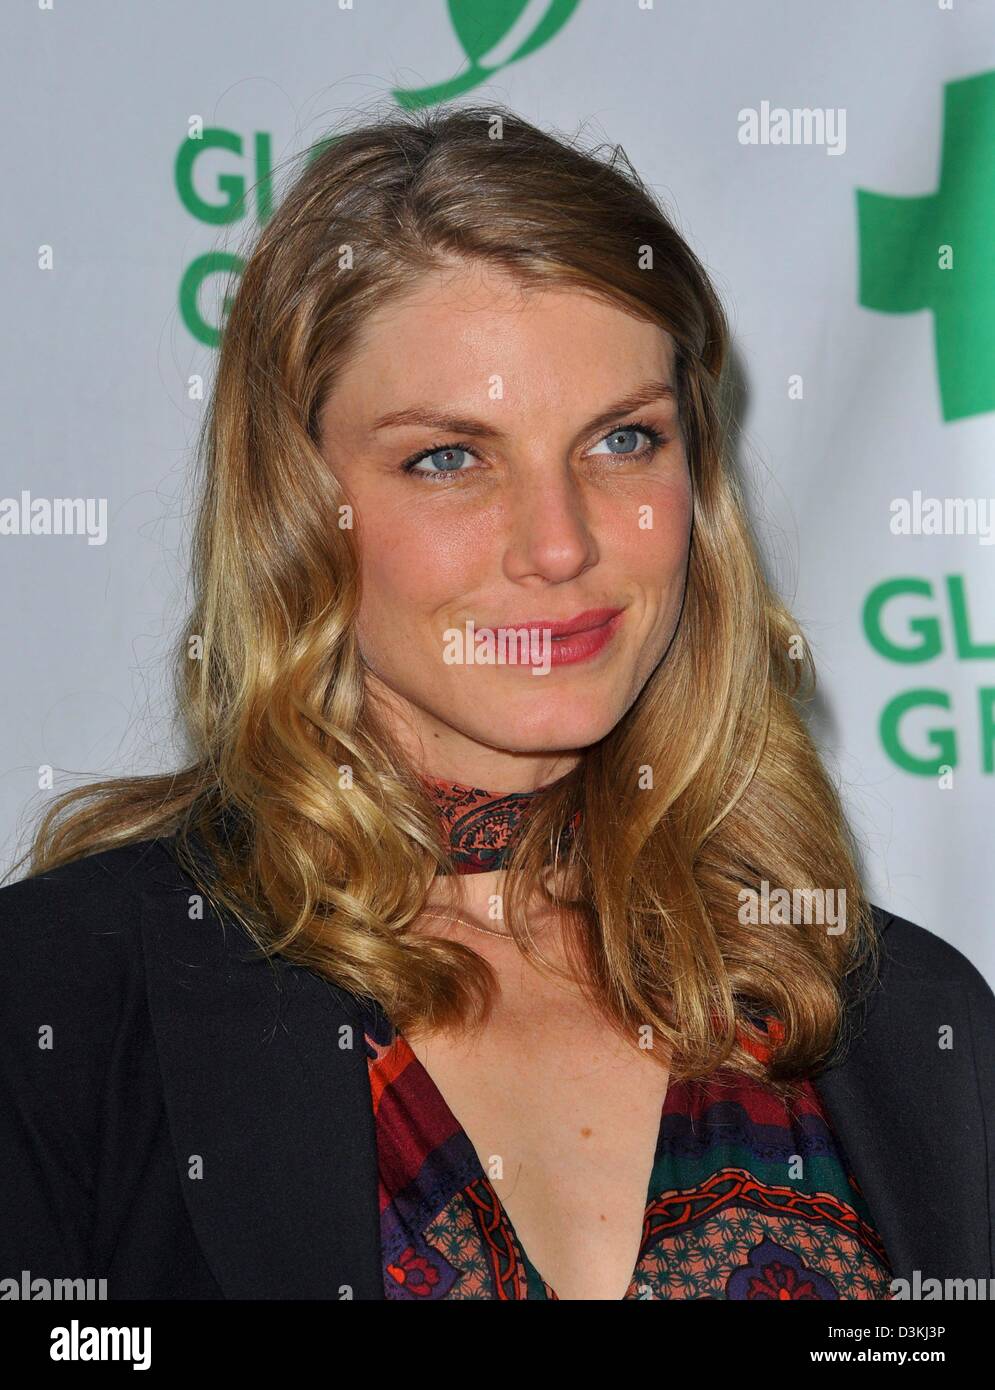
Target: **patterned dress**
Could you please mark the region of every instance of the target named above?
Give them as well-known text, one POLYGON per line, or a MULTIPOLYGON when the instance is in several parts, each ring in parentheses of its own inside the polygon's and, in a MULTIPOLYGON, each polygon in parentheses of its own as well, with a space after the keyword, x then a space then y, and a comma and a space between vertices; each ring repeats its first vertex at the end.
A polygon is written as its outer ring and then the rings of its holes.
MULTIPOLYGON (((791 1106, 760 1084, 728 1071, 699 1082, 671 1082, 663 1105, 638 1258, 624 1299, 727 1299, 794 1300, 888 1299, 892 1275, 884 1247, 840 1145, 809 1082, 791 1106)), ((469 1139, 410 1046, 374 1004, 363 1004, 365 1045, 376 1120, 384 1290, 388 1299, 554 1300, 558 1296, 529 1259, 469 1139)))

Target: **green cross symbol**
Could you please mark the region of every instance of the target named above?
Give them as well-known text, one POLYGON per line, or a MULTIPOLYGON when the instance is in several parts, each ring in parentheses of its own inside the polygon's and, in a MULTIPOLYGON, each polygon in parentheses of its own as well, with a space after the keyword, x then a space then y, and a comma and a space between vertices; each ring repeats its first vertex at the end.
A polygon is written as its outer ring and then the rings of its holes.
POLYGON ((934 313, 935 347, 943 419, 948 422, 995 410, 995 70, 945 84, 941 173, 936 193, 904 198, 857 189, 859 256, 859 305, 885 313, 908 313, 929 309, 934 313))

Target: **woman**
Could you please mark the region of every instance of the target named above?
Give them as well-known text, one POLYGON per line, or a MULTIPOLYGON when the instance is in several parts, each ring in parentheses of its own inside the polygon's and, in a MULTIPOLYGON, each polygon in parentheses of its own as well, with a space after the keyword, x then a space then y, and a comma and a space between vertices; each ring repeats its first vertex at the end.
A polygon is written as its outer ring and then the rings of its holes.
POLYGON ((511 113, 464 108, 384 120, 343 134, 309 163, 259 237, 230 308, 205 437, 205 480, 194 545, 196 604, 179 652, 192 758, 177 775, 112 781, 63 796, 40 825, 27 876, 0 893, 8 961, 3 1048, 4 1270, 106 1279, 109 1298, 881 1299, 898 1279, 990 1276, 995 998, 977 970, 948 943, 865 902, 840 804, 796 708, 812 677, 795 623, 765 584, 732 472, 723 398, 728 328, 704 269, 616 149, 606 158, 546 135, 511 113), (947 1183, 951 1134, 958 1135, 957 1184, 947 1183))

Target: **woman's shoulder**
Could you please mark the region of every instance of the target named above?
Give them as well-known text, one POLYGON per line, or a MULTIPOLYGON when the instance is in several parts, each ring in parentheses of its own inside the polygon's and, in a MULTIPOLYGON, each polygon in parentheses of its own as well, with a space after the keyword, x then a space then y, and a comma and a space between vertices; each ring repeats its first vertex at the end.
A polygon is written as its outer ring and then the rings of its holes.
MULTIPOLYGON (((218 907, 181 861, 173 835, 129 843, 91 854, 0 888, 0 1016, 0 1027, 20 1029, 25 1019, 53 1015, 96 1043, 98 1036, 113 1040, 119 1026, 147 1029, 149 1011, 169 1009, 171 999, 230 995, 246 1011, 276 1007, 276 993, 286 985, 298 996, 320 984, 323 1002, 351 1018, 356 1002, 342 990, 289 959, 263 957, 237 917, 218 907)), ((197 841, 182 854, 199 859, 203 849, 197 841)))
POLYGON ((964 987, 995 1015, 995 995, 982 973, 966 954, 940 934, 874 905, 872 909, 882 949, 882 978, 952 983, 964 987))
POLYGON ((7 1027, 12 1019, 57 1017, 90 1036, 112 1026, 119 1004, 140 991, 144 970, 140 925, 144 894, 181 888, 186 880, 162 839, 148 839, 110 848, 0 887, 0 1003, 7 1027))
POLYGON ((904 1034, 917 1031, 928 1017, 931 1027, 952 1026, 955 1017, 965 1018, 972 1045, 965 1053, 958 1049, 955 1055, 968 1064, 968 1073, 981 1089, 986 1110, 995 1118, 995 993, 983 974, 965 953, 941 935, 891 912, 873 907, 881 948, 877 987, 870 997, 885 1001, 884 1017, 888 1026, 904 1034))
POLYGON ((56 940, 66 952, 95 938, 126 938, 134 934, 135 911, 144 892, 179 886, 183 873, 168 850, 168 841, 159 838, 136 841, 93 853, 0 887, 0 943, 8 951, 56 940))

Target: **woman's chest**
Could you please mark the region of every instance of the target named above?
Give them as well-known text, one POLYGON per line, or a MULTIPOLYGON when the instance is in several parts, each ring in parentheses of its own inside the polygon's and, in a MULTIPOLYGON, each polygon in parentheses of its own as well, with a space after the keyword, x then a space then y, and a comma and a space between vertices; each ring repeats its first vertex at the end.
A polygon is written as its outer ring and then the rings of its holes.
POLYGON ((428 1037, 412 1043, 380 1021, 365 1036, 378 1139, 384 1288, 390 1298, 819 1299, 888 1297, 890 1271, 880 1237, 812 1087, 806 1082, 789 1106, 760 1082, 727 1074, 704 1082, 672 1081, 663 1065, 574 1018, 536 1012, 479 1033, 472 1043, 428 1037))
POLYGON ((669 1073, 651 1053, 627 1044, 609 1026, 555 1002, 529 1010, 501 1009, 472 1040, 425 1036, 409 1045, 474 1148, 479 1162, 532 1264, 560 1298, 621 1299, 629 1285, 638 1255, 669 1073))

